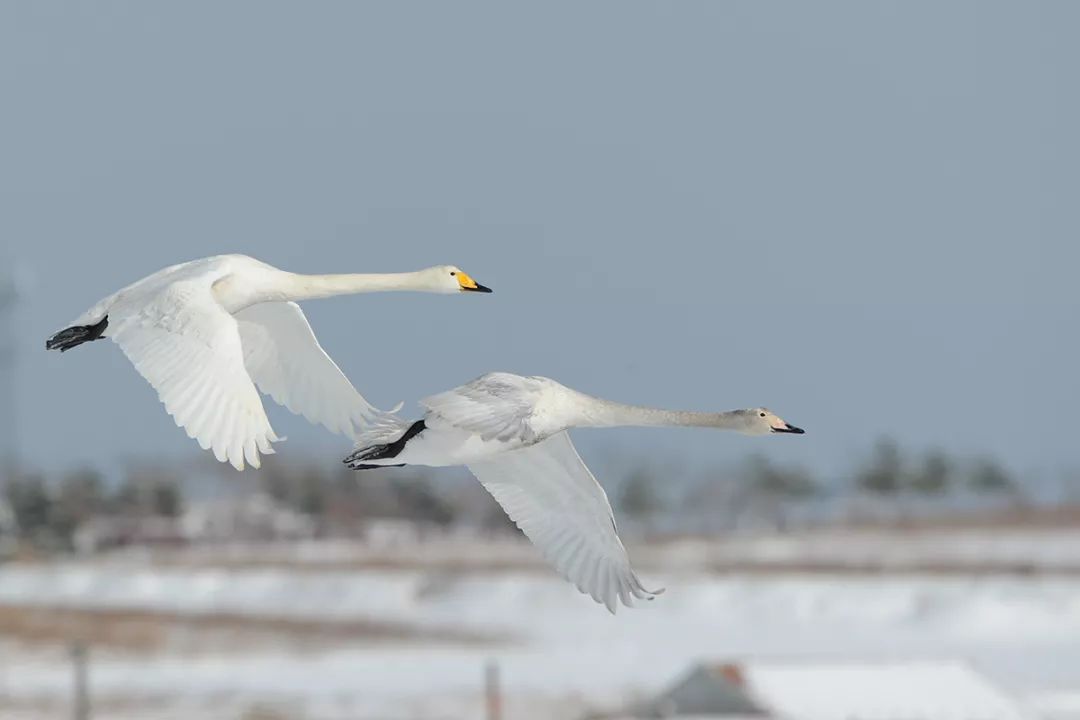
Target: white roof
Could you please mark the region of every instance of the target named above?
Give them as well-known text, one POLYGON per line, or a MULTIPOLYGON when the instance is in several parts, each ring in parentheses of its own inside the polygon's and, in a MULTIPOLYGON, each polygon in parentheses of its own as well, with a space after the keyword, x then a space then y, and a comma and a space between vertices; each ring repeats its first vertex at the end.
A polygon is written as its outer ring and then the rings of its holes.
POLYGON ((745 685, 751 697, 777 717, 798 720, 1031 720, 1036 717, 966 663, 958 661, 869 661, 836 662, 815 660, 811 661, 753 661, 741 664, 745 685))

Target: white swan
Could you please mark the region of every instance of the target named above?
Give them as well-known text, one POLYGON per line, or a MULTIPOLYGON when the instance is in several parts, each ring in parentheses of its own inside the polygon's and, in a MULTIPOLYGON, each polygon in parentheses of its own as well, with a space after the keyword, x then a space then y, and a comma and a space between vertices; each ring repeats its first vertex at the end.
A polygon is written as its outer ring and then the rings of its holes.
POLYGON ((204 449, 211 449, 218 460, 243 470, 245 460, 258 469, 259 453, 272 454, 271 443, 276 440, 256 387, 290 410, 349 438, 379 413, 357 391, 321 347, 296 301, 357 293, 403 290, 439 293, 492 292, 454 266, 438 266, 415 272, 388 274, 303 275, 286 272, 244 255, 226 255, 206 258, 171 266, 144 278, 97 303, 71 325, 46 340, 46 348, 64 351, 104 336, 116 342, 141 375, 153 386, 171 417, 204 449))
POLYGON ((570 427, 652 426, 696 426, 734 430, 747 434, 804 433, 763 407, 717 413, 683 412, 628 405, 588 396, 544 377, 524 377, 507 373, 490 373, 462 386, 421 400, 426 412, 423 419, 410 423, 389 412, 381 416, 358 436, 358 449, 344 460, 354 470, 407 464, 437 466, 465 464, 560 574, 614 614, 618 600, 630 607, 633 597, 650 600, 661 591, 645 590, 632 568, 620 539, 607 496, 576 452, 567 432, 570 427))

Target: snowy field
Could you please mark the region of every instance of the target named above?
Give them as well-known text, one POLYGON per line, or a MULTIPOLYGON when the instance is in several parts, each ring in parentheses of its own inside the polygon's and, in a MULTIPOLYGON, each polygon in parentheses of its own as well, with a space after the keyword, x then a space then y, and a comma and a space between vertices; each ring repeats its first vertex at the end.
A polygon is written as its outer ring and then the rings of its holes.
MULTIPOLYGON (((499 559, 494 565, 451 563, 433 546, 360 557, 343 546, 310 546, 260 553, 239 549, 211 556, 175 555, 162 562, 131 554, 84 562, 0 565, 0 607, 79 610, 100 624, 134 612, 142 622, 172 628, 143 644, 104 643, 92 649, 91 683, 100 718, 295 718, 311 720, 358 718, 479 718, 483 670, 489 659, 499 662, 509 718, 577 717, 589 709, 615 707, 663 688, 699 659, 831 657, 848 659, 967 658, 999 685, 1052 717, 1077 717, 1080 701, 1080 577, 1070 572, 1079 536, 1062 533, 1006 537, 997 532, 982 542, 939 536, 884 553, 886 561, 937 554, 934 572, 717 571, 714 566, 736 547, 694 542, 631 550, 642 561, 644 582, 668 588, 656 602, 612 616, 533 562, 523 545, 473 547, 473 555, 499 559), (991 569, 999 560, 1007 568, 1026 558, 1064 571, 1026 574, 991 569), (941 558, 956 556, 979 570, 941 572, 941 558), (264 622, 258 628, 235 624, 240 617, 264 622)), ((0 718, 51 718, 65 714, 72 678, 63 646, 52 636, 37 639, 0 634, 0 718)), ((864 562, 866 553, 836 538, 801 544, 779 539, 740 542, 788 565, 803 552, 845 554, 864 562)))

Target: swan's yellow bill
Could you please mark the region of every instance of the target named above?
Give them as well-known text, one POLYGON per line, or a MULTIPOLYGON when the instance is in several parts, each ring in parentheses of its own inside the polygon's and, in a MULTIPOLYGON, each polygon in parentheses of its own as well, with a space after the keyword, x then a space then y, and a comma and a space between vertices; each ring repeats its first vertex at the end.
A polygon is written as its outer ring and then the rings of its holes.
POLYGON ((460 288, 464 291, 469 291, 491 293, 491 289, 485 286, 479 284, 465 272, 460 271, 456 273, 460 288))

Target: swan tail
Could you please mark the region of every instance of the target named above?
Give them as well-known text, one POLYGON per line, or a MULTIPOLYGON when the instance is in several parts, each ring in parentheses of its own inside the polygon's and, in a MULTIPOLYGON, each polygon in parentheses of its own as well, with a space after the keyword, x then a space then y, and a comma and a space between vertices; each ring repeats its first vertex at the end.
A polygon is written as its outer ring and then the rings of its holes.
POLYGON ((418 420, 410 425, 396 417, 384 421, 382 425, 373 427, 361 434, 358 444, 360 447, 342 461, 349 467, 358 470, 401 465, 388 463, 375 463, 371 461, 389 460, 398 456, 411 439, 426 429, 425 420, 418 420))
POLYGON ((80 325, 69 327, 56 333, 46 341, 46 349, 64 352, 84 343, 100 339, 108 326, 108 316, 106 315, 98 323, 91 325, 80 325))

